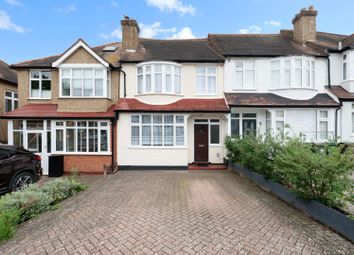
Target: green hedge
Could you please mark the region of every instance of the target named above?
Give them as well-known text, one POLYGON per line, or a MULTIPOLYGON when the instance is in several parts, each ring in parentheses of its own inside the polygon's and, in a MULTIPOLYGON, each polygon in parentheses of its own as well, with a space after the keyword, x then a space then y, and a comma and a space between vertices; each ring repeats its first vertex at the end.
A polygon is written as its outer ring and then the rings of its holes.
POLYGON ((344 151, 343 146, 333 146, 333 144, 325 144, 322 151, 314 150, 313 146, 297 138, 272 137, 270 134, 265 136, 227 137, 225 141, 230 162, 237 162, 249 168, 290 188, 290 190, 297 194, 301 197, 308 200, 313 199, 332 207, 340 207, 347 201, 353 202, 354 181, 350 178, 354 170, 354 150, 353 146, 349 146, 344 151))
POLYGON ((86 186, 77 181, 75 178, 70 177, 68 178, 60 178, 47 182, 41 188, 36 184, 31 185, 24 190, 7 194, 0 198, 0 241, 8 239, 12 237, 17 225, 23 222, 35 217, 44 212, 50 210, 55 209, 58 203, 78 192, 85 190, 86 186))

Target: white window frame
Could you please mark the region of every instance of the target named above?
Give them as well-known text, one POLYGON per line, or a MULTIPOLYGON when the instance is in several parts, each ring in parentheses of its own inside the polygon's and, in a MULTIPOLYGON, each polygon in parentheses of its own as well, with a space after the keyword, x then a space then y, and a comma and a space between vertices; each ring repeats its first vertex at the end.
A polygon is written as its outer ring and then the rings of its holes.
POLYGON ((321 141, 326 141, 330 139, 330 111, 327 109, 320 109, 318 110, 317 111, 317 131, 316 140, 321 141), (323 139, 321 138, 320 129, 320 123, 323 122, 327 122, 327 138, 323 139), (322 116, 321 118, 321 112, 327 112, 327 117, 323 118, 322 116))
POLYGON ((52 120, 51 126, 52 128, 52 153, 55 153, 67 155, 111 155, 111 122, 108 120, 91 120, 87 119, 83 120, 73 120, 67 119, 69 120, 52 120), (89 129, 96 129, 98 136, 97 140, 98 142, 98 152, 89 152, 89 129), (75 150, 71 152, 66 151, 66 133, 68 129, 73 129, 75 134, 75 150), (77 140, 78 129, 86 129, 86 152, 78 151, 77 140), (57 150, 56 143, 56 130, 63 130, 63 150, 61 151, 57 150), (107 130, 107 151, 101 151, 101 130, 107 130), (75 127, 66 127, 67 121, 71 121, 75 122, 75 127), (86 127, 78 127, 76 122, 86 122, 86 127), (98 127, 89 127, 87 122, 96 122, 98 127), (56 123, 59 122, 63 122, 63 126, 57 126, 56 123), (107 123, 107 126, 101 126, 101 123, 107 123))
POLYGON ((51 70, 45 69, 37 70, 39 69, 31 69, 28 74, 29 76, 29 93, 28 98, 31 99, 46 100, 50 100, 52 97, 52 86, 53 88, 52 79, 52 74, 51 70), (42 77, 41 73, 44 72, 49 72, 50 74, 50 79, 49 79, 51 83, 50 97, 40 97, 42 96, 36 97, 32 97, 32 87, 31 82, 32 80, 37 81, 39 81, 39 95, 43 94, 42 93, 42 77), (37 79, 33 79, 31 73, 33 72, 39 72, 39 78, 37 79))
MULTIPOLYGON (((256 120, 256 135, 258 135, 257 128, 258 123, 257 122, 258 113, 254 112, 231 112, 230 119, 230 126, 231 124, 231 120, 234 119, 238 120, 239 122, 239 136, 242 137, 243 135, 243 120, 256 120), (245 114, 254 114, 257 116, 255 117, 246 117, 242 116, 245 114), (238 117, 233 117, 232 115, 234 114, 238 114, 238 117)), ((230 135, 232 135, 231 132, 232 131, 230 131, 230 135)), ((231 130, 233 129, 229 129, 231 130)))
POLYGON ((6 109, 7 109, 6 105, 6 101, 9 100, 11 101, 11 105, 12 107, 11 111, 12 111, 18 108, 18 92, 6 90, 4 92, 4 113, 7 113, 6 109), (6 93, 11 93, 11 96, 7 96, 6 93), (17 102, 17 107, 15 107, 15 102, 17 102))
POLYGON ((280 58, 275 58, 271 60, 271 64, 278 61, 280 65, 279 69, 275 69, 271 68, 271 85, 270 89, 316 89, 315 78, 315 58, 307 57, 282 57, 280 58), (296 86, 296 70, 300 68, 296 67, 295 62, 301 60, 301 86, 296 86), (274 86, 272 76, 275 71, 280 71, 279 77, 280 81, 279 82, 279 86, 274 86), (290 84, 286 86, 285 79, 285 71, 290 71, 290 84), (306 76, 307 70, 309 73, 309 86, 306 86, 306 76), (287 67, 285 64, 286 61, 290 61, 290 67, 287 67), (306 64, 309 63, 309 65, 306 64))
POLYGON ((157 149, 161 148, 165 149, 170 148, 187 148, 187 132, 186 127, 187 117, 182 114, 169 114, 149 113, 145 113, 143 114, 131 114, 129 122, 130 124, 130 139, 129 146, 135 148, 153 148, 157 149), (162 126, 162 144, 161 146, 153 144, 154 140, 153 126, 162 126), (142 126, 150 126, 151 130, 150 145, 142 145, 142 126), (165 145, 165 135, 164 126, 173 126, 173 145, 169 146, 165 145), (176 145, 176 127, 183 127, 184 136, 183 145, 176 145), (139 145, 132 145, 132 127, 139 127, 139 145), (173 124, 168 124, 170 123, 164 124, 164 116, 170 116, 173 115, 173 124), (142 123, 142 115, 147 115, 151 116, 151 123, 142 123), (153 115, 158 116, 162 116, 162 123, 156 124, 158 123, 153 123, 153 115), (132 116, 139 116, 139 122, 135 123, 131 121, 132 116), (183 117, 183 124, 175 122, 177 117, 183 117))
POLYGON ((232 89, 236 91, 239 90, 255 90, 256 88, 256 62, 254 59, 246 60, 240 59, 236 59, 234 63, 233 74, 234 78, 233 79, 233 87, 232 89), (246 76, 246 72, 249 71, 253 71, 253 78, 254 82, 253 86, 249 88, 245 87, 246 76), (242 87, 237 87, 236 80, 236 72, 242 72, 242 87), (246 63, 248 62, 252 62, 253 64, 253 68, 246 68, 246 63), (242 62, 242 68, 238 68, 237 66, 237 62, 242 62))
POLYGON ((174 62, 164 62, 146 62, 140 63, 136 65, 136 95, 151 94, 167 94, 178 95, 182 94, 182 65, 174 62), (162 92, 155 92, 155 65, 161 65, 162 71, 157 73, 162 73, 162 92), (146 69, 149 65, 151 69, 149 73, 151 76, 151 91, 146 91, 146 69), (171 91, 166 91, 166 74, 169 74, 171 77, 171 91), (142 89, 139 93, 138 76, 142 76, 142 89), (176 92, 177 85, 175 77, 179 77, 180 84, 179 85, 179 92, 176 92), (166 66, 171 66, 171 72, 166 72, 166 66), (142 73, 138 74, 138 68, 142 68, 142 73), (176 72, 176 68, 180 68, 180 73, 176 72))
POLYGON ((198 96, 213 95, 217 95, 218 88, 217 79, 217 65, 199 65, 195 67, 196 77, 196 95, 198 96), (204 91, 198 91, 197 81, 198 77, 204 77, 205 81, 204 87, 204 91), (208 80, 209 77, 215 77, 215 91, 209 91, 208 80), (205 70, 204 74, 198 74, 197 71, 198 68, 204 68, 205 70), (215 69, 215 73, 208 73, 208 69, 210 68, 214 68, 215 69))
POLYGON ((110 98, 110 88, 107 87, 110 86, 111 80, 110 78, 111 74, 110 70, 106 68, 100 64, 61 64, 59 70, 59 97, 62 98, 110 98), (83 92, 84 88, 83 83, 84 78, 82 76, 82 96, 74 96, 72 95, 73 91, 73 84, 72 82, 73 78, 72 73, 73 69, 82 69, 82 71, 85 69, 92 69, 93 73, 93 96, 84 96, 83 92), (94 82, 96 78, 95 75, 95 70, 102 70, 103 74, 102 78, 103 80, 103 95, 101 96, 95 96, 95 82, 94 82), (62 80, 65 79, 70 79, 70 94, 69 96, 63 95, 62 86, 62 80), (62 73, 64 69, 66 70, 70 70, 70 76, 68 77, 64 77, 63 78, 62 73))
POLYGON ((342 79, 343 81, 347 81, 349 79, 348 75, 349 77, 348 69, 348 65, 349 61, 348 63, 349 54, 343 54, 342 57, 342 79))
POLYGON ((274 129, 276 134, 285 134, 285 127, 286 111, 284 110, 275 110, 273 116, 274 114, 274 129), (276 124, 278 122, 283 122, 283 131, 282 133, 280 132, 279 131, 276 124), (283 116, 282 117, 278 116, 277 115, 278 112, 282 112, 283 114, 283 116))

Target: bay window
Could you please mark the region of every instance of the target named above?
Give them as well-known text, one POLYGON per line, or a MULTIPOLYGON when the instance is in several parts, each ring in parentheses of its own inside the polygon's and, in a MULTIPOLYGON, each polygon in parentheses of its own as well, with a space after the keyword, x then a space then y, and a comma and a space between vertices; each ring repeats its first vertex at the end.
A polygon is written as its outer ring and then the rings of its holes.
POLYGON ((235 64, 235 83, 234 88, 235 90, 242 89, 254 89, 255 87, 255 61, 251 60, 237 60, 235 64))
POLYGON ((9 91, 5 91, 5 113, 6 113, 18 108, 18 93, 16 92, 9 91))
POLYGON ((145 114, 141 115, 131 115, 131 146, 145 146, 160 147, 185 146, 185 123, 184 116, 180 115, 166 115, 156 114, 154 115, 145 114))
POLYGON ((138 94, 147 93, 162 93, 181 94, 181 66, 177 64, 173 63, 157 62, 150 62, 137 65, 137 90, 138 94))
POLYGON ((51 73, 50 71, 32 70, 30 72, 30 98, 39 99, 50 99, 51 97, 51 73))
POLYGON ((215 95, 216 93, 216 66, 199 66, 197 67, 196 68, 196 72, 197 90, 197 94, 204 95, 215 95))
POLYGON ((64 97, 108 97, 108 90, 107 86, 109 82, 109 78, 110 74, 106 69, 100 68, 60 68, 61 92, 61 96, 64 97))
POLYGON ((314 73, 315 64, 314 60, 310 58, 288 57, 284 58, 279 58, 271 61, 271 88, 315 88, 315 71, 314 73))

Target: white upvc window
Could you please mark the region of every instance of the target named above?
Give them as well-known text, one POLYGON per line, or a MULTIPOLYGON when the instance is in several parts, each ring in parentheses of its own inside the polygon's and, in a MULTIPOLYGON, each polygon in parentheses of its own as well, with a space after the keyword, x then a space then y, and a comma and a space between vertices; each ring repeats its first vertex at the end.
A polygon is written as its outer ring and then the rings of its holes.
POLYGON ((216 83, 217 75, 217 71, 216 66, 197 66, 196 69, 197 95, 215 95, 216 93, 216 89, 217 85, 216 83))
POLYGON ((283 110, 276 110, 275 113, 275 125, 276 133, 279 134, 284 134, 285 126, 285 111, 283 110))
POLYGON ((30 90, 29 97, 32 99, 50 99, 51 97, 51 71, 43 70, 31 70, 29 80, 30 78, 30 90))
POLYGON ((318 121, 317 122, 318 131, 317 140, 325 140, 329 139, 329 111, 327 110, 318 110, 317 115, 318 113, 317 117, 318 121))
POLYGON ((137 65, 137 94, 150 93, 156 93, 181 94, 181 65, 171 62, 148 62, 137 65))
POLYGON ((5 113, 6 113, 18 108, 18 94, 17 92, 9 91, 5 91, 5 105, 4 109, 5 113))
POLYGON ((257 133, 257 114, 255 113, 231 113, 231 136, 239 136, 252 135, 256 135, 257 133))
POLYGON ((312 58, 304 57, 285 57, 283 58, 278 58, 271 61, 271 88, 275 89, 278 88, 315 88, 315 63, 312 58))
POLYGON ((63 121, 58 119, 55 123, 53 132, 55 132, 55 144, 54 151, 67 153, 94 154, 106 153, 110 151, 109 145, 110 137, 110 126, 108 121, 98 121, 88 120, 90 121, 82 120, 69 120, 63 121))
POLYGON ((255 61, 253 60, 237 60, 235 63, 235 69, 234 73, 235 77, 234 82, 235 80, 234 89, 235 90, 245 89, 246 90, 251 89, 255 89, 255 61))
POLYGON ((348 68, 347 61, 347 54, 344 54, 342 57, 342 77, 343 81, 347 80, 348 78, 348 70, 347 66, 348 68))
POLYGON ((103 68, 79 68, 81 67, 73 68, 66 68, 64 67, 60 69, 60 97, 85 97, 89 98, 92 97, 97 98, 108 97, 108 88, 110 73, 107 69, 103 68))
POLYGON ((180 147, 185 146, 185 117, 182 115, 160 114, 145 114, 139 115, 133 114, 135 115, 131 115, 131 146, 156 147, 180 147))

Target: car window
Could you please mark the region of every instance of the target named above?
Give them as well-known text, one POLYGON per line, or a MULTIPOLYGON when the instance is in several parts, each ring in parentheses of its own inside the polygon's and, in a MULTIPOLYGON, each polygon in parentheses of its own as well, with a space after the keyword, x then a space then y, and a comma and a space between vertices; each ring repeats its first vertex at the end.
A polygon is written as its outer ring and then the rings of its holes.
POLYGON ((0 160, 8 159, 10 156, 9 152, 5 150, 1 149, 0 150, 0 160))

